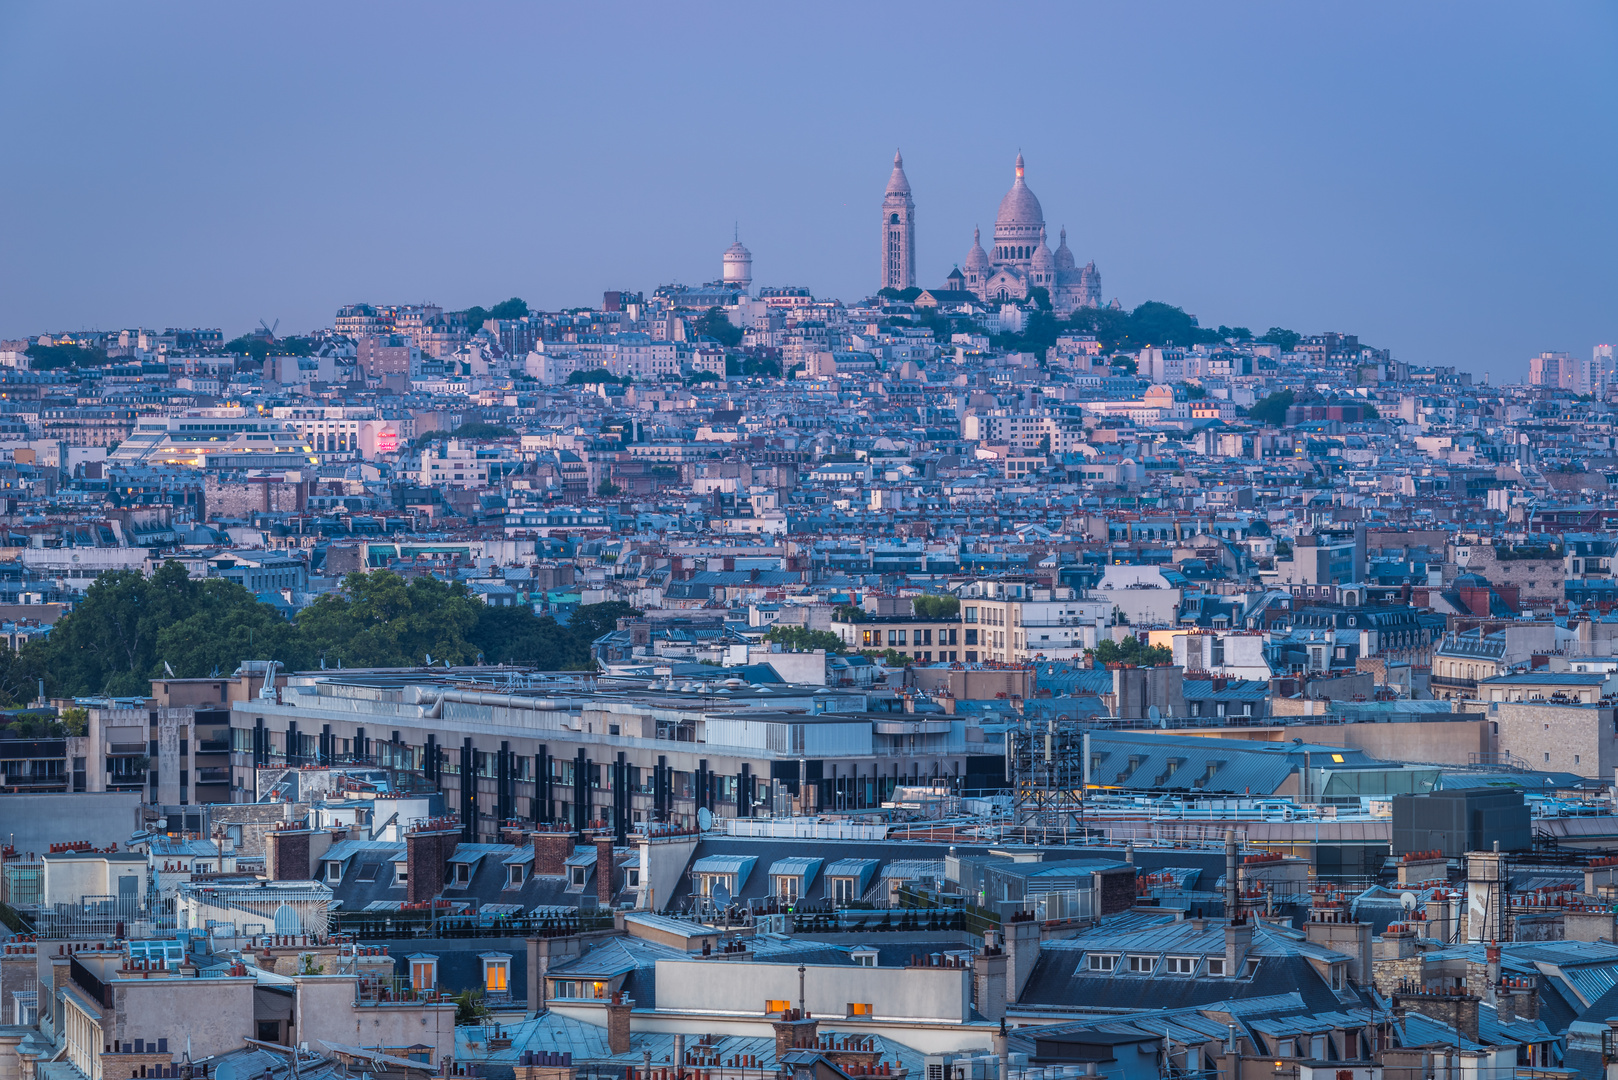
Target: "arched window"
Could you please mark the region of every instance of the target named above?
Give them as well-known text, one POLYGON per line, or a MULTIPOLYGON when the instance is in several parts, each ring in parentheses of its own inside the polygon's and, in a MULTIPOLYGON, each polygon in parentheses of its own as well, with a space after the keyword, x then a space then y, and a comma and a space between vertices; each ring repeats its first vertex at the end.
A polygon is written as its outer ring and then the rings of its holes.
POLYGON ((900 223, 900 217, 898 213, 893 213, 890 218, 890 223, 896 225, 900 223))

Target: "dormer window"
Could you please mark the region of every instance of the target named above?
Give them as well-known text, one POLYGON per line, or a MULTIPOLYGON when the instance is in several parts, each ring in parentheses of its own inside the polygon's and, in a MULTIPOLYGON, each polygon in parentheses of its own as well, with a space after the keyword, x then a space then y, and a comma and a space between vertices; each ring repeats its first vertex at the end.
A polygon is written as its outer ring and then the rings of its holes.
POLYGON ((511 864, 508 869, 508 888, 519 888, 523 884, 524 878, 524 868, 523 864, 511 864))
POLYGON ((437 989, 437 956, 428 954, 416 954, 409 958, 412 989, 419 992, 437 989))
POLYGON ((325 879, 328 884, 335 884, 341 882, 342 872, 342 865, 340 861, 328 861, 326 864, 326 874, 325 879))
POLYGON ((789 902, 794 902, 799 898, 802 878, 794 875, 780 875, 772 878, 772 894, 782 900, 789 902))
POLYGON ((849 957, 856 966, 869 967, 878 967, 879 953, 875 948, 861 947, 850 951, 849 957))
POLYGON ((509 969, 511 954, 487 953, 479 956, 483 963, 484 983, 485 993, 490 996, 509 994, 509 969))
POLYGON ((463 886, 469 884, 471 867, 469 863, 455 863, 453 872, 454 876, 453 880, 456 885, 463 886))
POLYGON ((581 888, 586 884, 587 868, 583 866, 573 866, 569 868, 569 883, 571 887, 581 888))

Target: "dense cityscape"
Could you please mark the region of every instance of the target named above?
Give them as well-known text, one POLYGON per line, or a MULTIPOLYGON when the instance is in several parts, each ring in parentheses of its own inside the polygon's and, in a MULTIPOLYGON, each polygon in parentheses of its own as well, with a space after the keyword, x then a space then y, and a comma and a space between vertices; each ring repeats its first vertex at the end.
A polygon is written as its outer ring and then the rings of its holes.
POLYGON ((1362 342, 1352 326, 1228 326, 1166 298, 1128 304, 1035 196, 1037 159, 1018 154, 999 210, 941 282, 920 280, 912 182, 898 153, 871 170, 871 295, 839 298, 755 276, 743 235, 716 238, 711 282, 625 285, 566 311, 516 296, 461 311, 385 295, 339 297, 329 326, 39 328, 0 345, 0 630, 0 934, 0 1080, 483 1078, 490 1080, 1068 1080, 1596 1080, 1618 1066, 1618 576, 1618 362, 1613 345, 1527 356, 1510 382, 1401 358, 1397 341, 1362 342))

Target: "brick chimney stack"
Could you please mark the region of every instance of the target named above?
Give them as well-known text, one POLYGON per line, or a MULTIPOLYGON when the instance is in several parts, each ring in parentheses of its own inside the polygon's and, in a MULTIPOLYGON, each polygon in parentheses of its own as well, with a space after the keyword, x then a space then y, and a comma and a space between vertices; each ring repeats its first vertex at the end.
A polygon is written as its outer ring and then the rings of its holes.
POLYGON ((611 834, 597 836, 594 842, 597 854, 595 871, 598 904, 604 908, 611 906, 615 890, 615 862, 613 840, 611 834))

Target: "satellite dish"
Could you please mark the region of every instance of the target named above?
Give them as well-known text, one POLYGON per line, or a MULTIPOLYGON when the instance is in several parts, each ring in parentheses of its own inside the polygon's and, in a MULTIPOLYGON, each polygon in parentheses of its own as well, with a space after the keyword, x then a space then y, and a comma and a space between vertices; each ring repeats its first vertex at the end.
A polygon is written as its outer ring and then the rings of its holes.
POLYGON ((711 811, 705 807, 700 807, 697 811, 697 820, 700 830, 704 832, 708 831, 712 828, 713 822, 713 816, 711 811))
POLYGON ((1401 908, 1406 911, 1413 911, 1416 907, 1418 903, 1418 899, 1415 893, 1406 891, 1400 894, 1399 900, 1401 908))
POLYGON ((729 887, 721 881, 714 885, 710 897, 717 908, 728 908, 732 899, 729 887))

